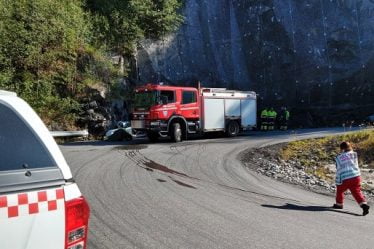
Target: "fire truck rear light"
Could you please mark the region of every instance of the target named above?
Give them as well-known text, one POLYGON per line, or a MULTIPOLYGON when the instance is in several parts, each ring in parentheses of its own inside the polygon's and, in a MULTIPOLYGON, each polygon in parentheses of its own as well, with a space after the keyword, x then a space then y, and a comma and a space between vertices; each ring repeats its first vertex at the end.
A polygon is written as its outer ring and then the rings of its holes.
POLYGON ((87 231, 89 215, 90 212, 89 207, 86 201, 83 197, 81 197, 65 202, 66 206, 66 220, 65 243, 65 249, 84 249, 87 239, 87 231))

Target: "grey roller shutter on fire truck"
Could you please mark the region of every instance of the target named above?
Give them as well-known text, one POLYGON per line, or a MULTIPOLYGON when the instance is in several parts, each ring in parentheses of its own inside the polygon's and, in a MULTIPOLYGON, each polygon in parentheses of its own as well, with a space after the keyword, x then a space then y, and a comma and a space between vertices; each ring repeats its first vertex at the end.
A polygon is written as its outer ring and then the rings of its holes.
POLYGON ((205 131, 222 130, 224 130, 225 126, 225 120, 224 99, 212 98, 213 99, 208 98, 204 98, 204 118, 203 122, 205 131))
POLYGON ((225 99, 225 116, 228 118, 236 118, 240 117, 241 113, 241 106, 240 99, 225 99))
POLYGON ((251 127, 256 126, 256 122, 257 108, 256 99, 247 99, 243 100, 242 98, 241 103, 241 117, 242 127, 251 127))

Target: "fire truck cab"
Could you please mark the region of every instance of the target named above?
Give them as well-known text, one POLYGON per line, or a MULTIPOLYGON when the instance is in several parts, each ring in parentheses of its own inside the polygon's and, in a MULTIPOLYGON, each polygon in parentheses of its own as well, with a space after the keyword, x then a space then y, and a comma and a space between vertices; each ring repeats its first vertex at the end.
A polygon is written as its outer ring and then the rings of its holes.
POLYGON ((131 125, 134 130, 141 131, 145 131, 151 141, 155 141, 160 137, 170 136, 174 142, 178 142, 187 138, 188 134, 200 134, 215 131, 223 131, 229 136, 235 136, 242 130, 250 129, 256 126, 256 93, 248 91, 237 91, 227 90, 223 88, 204 88, 182 87, 168 86, 153 84, 149 84, 145 86, 137 88, 135 94, 135 101, 131 117, 131 125))

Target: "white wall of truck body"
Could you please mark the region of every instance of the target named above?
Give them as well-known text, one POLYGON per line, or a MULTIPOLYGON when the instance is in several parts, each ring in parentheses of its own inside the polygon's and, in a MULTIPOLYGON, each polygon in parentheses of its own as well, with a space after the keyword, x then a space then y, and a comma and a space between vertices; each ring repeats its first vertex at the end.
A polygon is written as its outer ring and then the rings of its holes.
MULTIPOLYGON (((72 174, 60 150, 47 128, 38 116, 28 104, 14 94, 4 91, 0 91, 0 105, 4 108, 8 108, 24 122, 34 134, 39 141, 51 155, 61 173, 62 177, 61 181, 57 181, 50 186, 46 183, 38 187, 37 179, 33 180, 25 175, 25 179, 19 187, 17 184, 6 186, 4 183, 0 184, 0 249, 61 249, 65 248, 66 218, 66 202, 82 197, 82 195, 77 185, 72 180, 72 174)), ((5 179, 13 174, 18 174, 28 169, 19 169, 8 171, 0 171, 0 179, 5 179)), ((4 163, 0 156, 0 164, 4 163)), ((34 169, 29 169, 33 173, 34 169)), ((0 140, 2 139, 0 132, 0 140)))
POLYGON ((221 131, 225 130, 228 120, 240 120, 240 125, 243 130, 249 129, 256 126, 257 114, 257 100, 256 93, 249 91, 235 91, 217 88, 219 89, 203 89, 201 99, 202 97, 202 124, 204 132, 215 131, 221 131))

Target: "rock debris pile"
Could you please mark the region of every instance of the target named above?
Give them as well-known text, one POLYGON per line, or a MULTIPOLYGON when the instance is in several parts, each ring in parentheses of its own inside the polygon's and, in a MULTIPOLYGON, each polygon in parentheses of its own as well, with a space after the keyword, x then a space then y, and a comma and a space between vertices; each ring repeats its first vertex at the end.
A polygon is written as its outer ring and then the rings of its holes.
MULTIPOLYGON (((325 166, 326 171, 330 173, 322 178, 309 169, 302 165, 302 163, 296 160, 288 160, 286 161, 279 158, 279 151, 283 145, 281 144, 247 151, 243 152, 240 156, 241 161, 243 162, 245 166, 258 173, 283 182, 298 185, 310 190, 321 193, 329 193, 331 194, 335 192, 336 188, 334 180, 335 172, 335 164, 330 164, 325 166)), ((366 181, 369 173, 373 179, 374 177, 374 171, 362 169, 362 174, 365 175, 363 184, 367 184, 372 183, 371 180, 366 181)), ((365 195, 371 199, 374 199, 374 187, 369 190, 365 190, 365 195)))
POLYGON ((259 162, 260 160, 259 166, 256 171, 262 174, 273 178, 279 180, 299 185, 302 185, 312 189, 317 187, 325 189, 331 192, 335 191, 336 188, 335 185, 312 174, 306 173, 303 167, 298 164, 297 162, 293 161, 288 162, 282 161, 275 163, 266 159, 258 158, 259 162))

